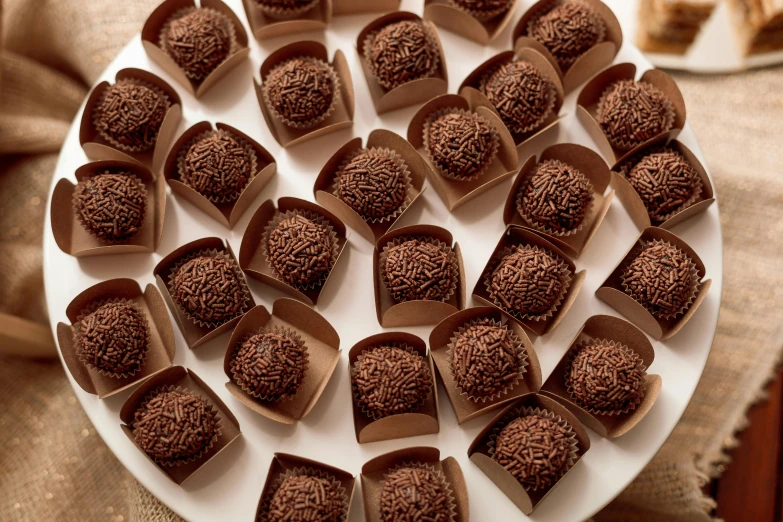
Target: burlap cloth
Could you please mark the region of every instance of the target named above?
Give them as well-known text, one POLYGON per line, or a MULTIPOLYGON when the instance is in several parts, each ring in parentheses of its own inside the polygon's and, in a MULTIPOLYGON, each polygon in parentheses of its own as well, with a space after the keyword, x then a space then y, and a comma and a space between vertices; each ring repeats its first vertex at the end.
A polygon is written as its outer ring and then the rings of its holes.
MULTIPOLYGON (((597 518, 601 520, 709 520, 713 502, 700 491, 708 477, 718 477, 726 460, 725 450, 735 444, 734 434, 744 426, 746 408, 758 398, 783 349, 783 265, 779 259, 783 252, 783 99, 780 95, 783 69, 777 68, 724 77, 675 76, 688 104, 688 116, 704 149, 720 200, 725 246, 725 271, 723 303, 715 344, 703 378, 686 414, 658 456, 630 487, 597 518)), ((0 311, 44 322, 40 248, 46 195, 60 145, 87 89, 118 51, 137 31, 158 0, 123 2, 112 0, 5 0, 0 65, 0 311)), ((104 445, 74 397, 59 363, 6 359, 0 361, 0 521, 42 521, 55 520, 160 521, 179 519, 132 479, 104 445)))

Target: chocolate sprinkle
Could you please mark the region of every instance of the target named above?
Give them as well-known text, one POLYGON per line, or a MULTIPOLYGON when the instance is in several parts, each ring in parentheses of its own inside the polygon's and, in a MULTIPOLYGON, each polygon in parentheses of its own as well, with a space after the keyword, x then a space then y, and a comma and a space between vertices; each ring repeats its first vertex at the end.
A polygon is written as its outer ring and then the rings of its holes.
POLYGON ((570 365, 566 381, 570 394, 580 406, 602 414, 623 413, 636 407, 643 397, 646 373, 639 356, 628 347, 604 341, 596 341, 579 348, 570 365))
POLYGON ((151 149, 156 143, 159 131, 168 109, 168 101, 156 91, 133 80, 124 79, 106 88, 101 99, 96 105, 94 111, 96 129, 105 140, 125 150, 142 152, 151 149))
POLYGON ((191 146, 184 157, 184 167, 181 181, 212 201, 220 203, 236 200, 247 185, 251 178, 251 159, 247 151, 236 139, 224 132, 213 132, 200 139, 191 146))
POLYGON ((534 20, 528 29, 528 36, 533 38, 546 47, 554 57, 562 71, 566 71, 580 56, 602 41, 605 33, 605 24, 600 15, 591 7, 584 2, 572 0, 557 6, 534 20))
POLYGON ((632 80, 619 80, 609 86, 600 99, 597 110, 598 122, 611 145, 621 150, 628 150, 670 130, 673 125, 672 109, 670 103, 659 89, 647 82, 636 82, 632 80))
POLYGON ((691 270, 691 261, 685 253, 676 248, 660 242, 654 242, 645 247, 629 264, 622 273, 622 284, 627 293, 657 317, 666 318, 679 314, 687 304, 692 294, 693 284, 691 270))
POLYGON ((380 501, 381 515, 382 522, 410 522, 414 521, 431 522, 449 522, 453 520, 449 496, 446 487, 435 473, 423 467, 403 467, 388 474, 384 477, 380 501))
POLYGON ((324 120, 333 104, 336 89, 330 65, 316 58, 294 58, 277 67, 268 75, 264 81, 268 98, 271 105, 285 124, 306 127, 314 126, 324 120))
POLYGON ((574 167, 556 160, 546 160, 537 165, 520 190, 518 202, 518 209, 521 216, 546 232, 561 234, 573 231, 582 224, 592 199, 591 185, 584 175, 574 167))
POLYGON ((206 323, 222 323, 238 316, 241 312, 244 306, 246 298, 245 290, 239 280, 231 263, 221 257, 199 256, 188 261, 177 270, 173 278, 173 292, 175 301, 190 315, 197 319, 206 323))
POLYGON ((648 212, 650 219, 655 223, 661 223, 692 201, 697 190, 699 179, 696 170, 692 167, 684 156, 669 148, 664 148, 643 156, 630 170, 627 175, 627 179, 640 197, 648 212))
POLYGON ((398 211, 405 202, 407 191, 407 182, 398 161, 388 153, 375 149, 363 151, 350 160, 347 165, 337 173, 339 198, 365 219, 381 219, 391 215, 398 211))
POLYGON ((92 235, 105 242, 117 242, 128 241, 137 235, 142 226, 146 211, 146 192, 132 176, 131 172, 119 172, 113 173, 108 170, 78 183, 74 193, 76 209, 81 222, 92 235))
POLYGON ((241 344, 232 357, 230 365, 231 371, 240 387, 254 397, 271 401, 285 400, 296 395, 304 379, 307 359, 307 348, 302 342, 281 331, 263 331, 248 338, 241 344))
POLYGON ((519 378, 524 361, 520 356, 517 343, 512 337, 508 328, 486 322, 472 325, 464 330, 455 343, 452 359, 455 381, 460 390, 470 397, 487 398, 500 394, 519 378))
POLYGON ((508 311, 525 315, 542 315, 551 312, 567 288, 561 260, 553 254, 525 245, 514 247, 514 251, 504 257, 492 273, 490 283, 490 297, 498 304, 508 311))
POLYGON ((535 414, 517 417, 503 428, 496 440, 496 446, 492 457, 527 489, 535 490, 553 485, 562 475, 567 470, 571 451, 569 430, 552 420, 535 414))
POLYGON ((386 253, 385 272, 384 280, 388 291, 396 302, 419 300, 443 301, 448 298, 455 286, 458 277, 455 253, 440 246, 420 239, 409 239, 398 245, 391 246, 386 253))
POLYGON ((360 404, 375 420, 397 414, 413 412, 425 402, 431 392, 432 378, 425 358, 417 354, 411 353, 400 347, 392 346, 380 346, 364 351, 354 366, 353 379, 357 397, 360 404))
POLYGON ((271 266, 282 279, 292 285, 305 285, 315 283, 323 278, 331 267, 332 261, 332 240, 327 229, 323 226, 301 215, 297 214, 282 221, 271 231, 268 241, 268 253, 271 266))
POLYGON ((390 24, 379 30, 372 40, 368 53, 370 69, 384 88, 390 90, 411 81, 432 76, 436 65, 439 59, 437 50, 434 46, 422 22, 406 20, 390 24))
POLYGON ((225 16, 215 10, 204 8, 195 8, 183 16, 170 22, 165 37, 165 51, 183 70, 189 79, 201 82, 222 63, 228 58, 231 48, 231 37, 227 25, 231 23, 225 16))
POLYGON ((554 101, 555 89, 554 85, 531 64, 527 62, 515 60, 511 60, 502 64, 481 82, 480 90, 494 106, 503 121, 512 133, 522 134, 536 128, 548 117, 552 110, 554 101))
POLYGON ((175 463, 179 461, 186 461, 198 456, 216 440, 218 435, 215 414, 205 401, 189 390, 181 390, 161 391, 146 401, 134 414, 133 432, 136 441, 143 451, 156 461, 164 463, 175 463))
POLYGON ((76 338, 76 352, 86 363, 100 370, 113 374, 131 374, 141 367, 149 346, 148 324, 144 316, 126 303, 109 303, 101 306, 79 322, 76 338))
POLYGON ((507 12, 512 3, 512 0, 451 0, 455 6, 475 16, 482 21, 486 21, 507 12))
POLYGON ((430 124, 428 140, 428 151, 435 165, 448 177, 459 179, 468 179, 483 173, 491 162, 494 152, 493 131, 487 121, 475 114, 464 112, 451 112, 437 118, 430 124))
POLYGON ((345 506, 340 494, 330 480, 312 476, 300 475, 286 478, 275 492, 271 500, 268 516, 268 521, 281 522, 341 522, 345 506))

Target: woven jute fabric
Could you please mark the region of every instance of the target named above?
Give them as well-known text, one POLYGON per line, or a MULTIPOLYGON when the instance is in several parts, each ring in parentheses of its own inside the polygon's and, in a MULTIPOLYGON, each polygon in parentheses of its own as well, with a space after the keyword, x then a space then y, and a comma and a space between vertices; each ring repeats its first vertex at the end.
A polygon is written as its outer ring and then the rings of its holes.
MULTIPOLYGON (((644 472, 619 498, 595 517, 600 521, 709 521, 713 502, 702 494, 701 486, 711 477, 718 476, 726 462, 726 449, 736 444, 735 433, 744 426, 747 407, 761 397, 760 393, 783 349, 783 272, 780 259, 783 247, 783 149, 778 141, 783 134, 783 100, 779 95, 783 69, 776 68, 733 76, 706 77, 675 75, 688 105, 688 117, 698 136, 714 178, 721 209, 725 249, 724 295, 717 334, 705 374, 687 411, 668 442, 644 472)), ((112 0, 4 0, 0 72, 0 311, 46 323, 42 285, 40 248, 46 196, 59 148, 79 105, 91 84, 138 29, 159 0, 141 0, 119 3, 112 0)), ((106 448, 77 402, 59 363, 0 358, 0 489, 0 521, 40 521, 50 520, 167 522, 180 520, 132 478, 106 448)))

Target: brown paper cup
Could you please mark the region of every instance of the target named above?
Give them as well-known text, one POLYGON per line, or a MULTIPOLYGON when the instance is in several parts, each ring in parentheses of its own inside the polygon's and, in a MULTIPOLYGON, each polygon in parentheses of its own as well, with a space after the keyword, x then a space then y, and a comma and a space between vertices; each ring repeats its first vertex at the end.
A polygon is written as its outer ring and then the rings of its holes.
MULTIPOLYGON (((387 92, 402 85, 394 86, 390 83, 383 80, 377 75, 370 55, 372 46, 377 35, 382 29, 390 25, 404 21, 409 21, 416 22, 416 20, 390 20, 390 22, 377 30, 368 34, 365 39, 363 47, 364 53, 363 58, 368 65, 368 69, 373 75, 375 79, 387 92)), ((431 48, 438 51, 440 45, 438 39, 431 26, 426 23, 419 21, 423 28, 431 48)), ((440 65, 440 53, 436 52, 430 68, 427 73, 416 79, 410 81, 414 81, 435 76, 440 65)))
POLYGON ((453 489, 450 483, 442 471, 429 464, 421 462, 403 462, 392 467, 385 473, 380 485, 383 490, 385 483, 392 474, 397 471, 404 468, 417 468, 426 470, 435 475, 446 494, 448 499, 448 506, 450 514, 448 519, 442 522, 455 522, 457 519, 457 505, 453 489))
POLYGON ((348 516, 350 505, 350 499, 346 491, 341 482, 323 469, 311 467, 298 467, 288 469, 276 476, 274 479, 266 497, 262 499, 257 518, 257 522, 279 522, 278 519, 274 519, 270 516, 271 502, 274 495, 286 480, 295 477, 306 476, 315 477, 329 481, 338 494, 341 498, 343 509, 338 521, 345 522, 348 516))
POLYGON ((417 239, 435 246, 445 252, 449 258, 455 276, 452 282, 449 290, 445 296, 438 301, 445 302, 449 301, 455 294, 460 277, 460 269, 459 262, 456 255, 451 246, 435 238, 407 236, 401 236, 393 239, 385 244, 379 256, 379 266, 381 279, 388 289, 389 282, 389 277, 386 271, 386 263, 390 248, 398 246, 407 241, 417 239))
POLYGON ((299 17, 314 8, 318 4, 320 0, 311 0, 306 4, 299 7, 287 8, 279 7, 268 5, 262 0, 253 0, 257 5, 259 10, 270 19, 282 21, 294 19, 299 17))
POLYGON ((468 14, 472 17, 481 22, 486 22, 495 18, 507 12, 513 5, 513 0, 508 0, 504 7, 494 9, 489 11, 470 9, 460 5, 454 0, 449 0, 449 4, 458 9, 468 14))
MULTIPOLYGON (((78 199, 84 190, 86 179, 79 182, 73 192, 72 201, 73 211, 77 221, 87 233, 97 241, 109 245, 120 245, 132 240, 137 237, 149 218, 147 214, 146 203, 149 195, 144 184, 141 179, 132 173, 128 173, 124 176, 131 178, 139 189, 145 202, 145 206, 141 208, 142 219, 135 233, 123 239, 119 240, 113 239, 107 240, 97 237, 93 231, 87 226, 78 210, 78 199)), ((118 174, 123 172, 121 168, 106 168, 104 172, 98 173, 89 177, 92 178, 104 174, 118 174)))

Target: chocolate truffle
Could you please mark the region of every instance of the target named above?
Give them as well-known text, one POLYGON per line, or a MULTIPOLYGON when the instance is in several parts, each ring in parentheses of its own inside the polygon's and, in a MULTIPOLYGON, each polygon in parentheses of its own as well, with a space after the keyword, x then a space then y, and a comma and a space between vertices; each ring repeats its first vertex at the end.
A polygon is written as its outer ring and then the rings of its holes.
POLYGON ((449 522, 453 521, 452 508, 447 487, 439 477, 432 471, 424 467, 403 467, 384 476, 380 502, 382 522, 403 522, 416 521, 449 522))
POLYGON ((412 412, 419 408, 431 394, 432 379, 426 358, 397 346, 381 346, 364 351, 355 364, 353 379, 357 398, 363 410, 376 420, 393 415, 412 412))
POLYGON ((555 255, 530 246, 517 246, 513 252, 505 256, 491 274, 489 292, 492 299, 507 311, 517 314, 537 316, 551 312, 567 289, 567 284, 564 263, 555 255))
POLYGON ((436 118, 428 127, 427 150, 433 162, 444 176, 458 180, 465 179, 471 179, 485 172, 492 160, 497 147, 497 139, 491 126, 486 120, 473 113, 460 111, 445 114, 436 118))
POLYGON ((407 20, 390 24, 380 29, 369 44, 369 48, 365 51, 368 57, 370 69, 381 85, 389 90, 414 80, 433 76, 436 70, 439 58, 437 49, 423 23, 418 21, 407 20))
POLYGON ((165 95, 153 88, 129 79, 123 79, 106 88, 94 111, 94 125, 101 137, 122 150, 132 152, 142 152, 154 148, 160 128, 168 110, 169 102, 165 95))
POLYGON ((612 146, 621 150, 629 150, 671 129, 674 122, 674 115, 671 103, 661 91, 650 83, 630 80, 620 80, 613 83, 606 89, 598 103, 597 112, 598 123, 612 146))
POLYGON ((462 392, 477 399, 488 398, 499 395, 516 382, 524 368, 526 363, 517 340, 512 335, 508 328, 486 321, 468 327, 457 337, 452 356, 452 366, 456 384, 462 392))
POLYGON ((603 40, 605 33, 605 23, 599 14, 590 6, 583 2, 577 0, 567 2, 556 6, 549 11, 530 22, 528 29, 528 36, 536 40, 547 48, 557 62, 562 71, 566 71, 583 54, 603 40))
POLYGON ((692 262, 686 254, 679 249, 660 242, 653 242, 645 247, 628 265, 622 273, 622 285, 626 292, 655 316, 661 318, 670 318, 682 312, 687 305, 691 296, 696 282, 692 280, 691 266, 692 262))
POLYGON ((387 251, 383 271, 386 287, 392 298, 397 302, 420 300, 445 301, 452 295, 459 277, 455 253, 446 247, 419 239, 409 239, 400 244, 389 247, 387 251))
POLYGON ((323 478, 312 476, 300 475, 286 478, 275 492, 271 500, 268 515, 268 521, 305 522, 342 522, 345 506, 341 495, 332 481, 323 478))
POLYGON ((628 172, 626 178, 638 194, 647 210, 651 221, 655 223, 661 223, 693 201, 700 191, 701 183, 697 173, 684 156, 669 148, 663 148, 642 157, 628 172))
POLYGON ((495 449, 492 458, 496 461, 522 484, 525 489, 533 491, 553 485, 567 470, 571 464, 571 442, 573 434, 569 429, 550 419, 534 414, 517 417, 506 425, 497 436, 495 449))
POLYGON ((235 267, 228 261, 221 257, 199 256, 184 263, 175 273, 173 279, 173 296, 176 302, 184 309, 187 314, 200 321, 213 324, 222 323, 240 315, 245 304, 246 292, 235 271, 235 267))
POLYGON ((223 62, 228 58, 231 48, 231 37, 229 27, 230 21, 222 14, 212 9, 204 8, 194 8, 184 15, 170 22, 167 27, 163 49, 180 67, 191 80, 198 82, 202 81, 223 62))
POLYGON ((639 356, 626 346, 611 342, 599 340, 580 347, 572 359, 566 379, 569 392, 580 406, 600 414, 612 414, 623 413, 634 409, 642 399, 645 389, 645 372, 643 364, 639 356))
POLYGON ((487 21, 500 15, 507 12, 514 0, 451 0, 451 3, 458 8, 468 13, 480 21, 487 21))
POLYGON ((279 223, 270 233, 268 241, 268 255, 270 264, 275 271, 283 280, 292 285, 305 285, 317 283, 326 276, 332 265, 332 239, 326 227, 298 214, 295 214, 279 223))
POLYGON ((233 137, 225 132, 212 132, 196 141, 189 149, 184 157, 182 174, 182 182, 189 186, 211 201, 218 203, 224 203, 236 200, 250 181, 252 161, 248 150, 233 137))
POLYGON ((568 164, 555 160, 547 160, 538 164, 521 188, 517 201, 519 214, 536 227, 548 233, 567 234, 579 228, 585 217, 593 197, 591 185, 583 173, 568 164))
POLYGON ((512 133, 522 134, 530 131, 542 124, 552 111, 556 95, 555 86, 530 63, 517 60, 511 60, 497 67, 480 85, 480 90, 493 105, 500 115, 501 119, 512 133))
POLYGON ((164 464, 182 463, 197 457, 217 440, 218 432, 215 412, 207 402, 186 388, 167 391, 159 391, 145 401, 134 414, 133 431, 136 442, 154 461, 164 464))
POLYGON ((230 366, 237 383, 244 391, 257 398, 272 401, 285 400, 294 396, 300 388, 304 378, 307 360, 307 349, 303 342, 283 331, 271 330, 258 333, 243 341, 232 357, 230 366))
POLYGON ((264 80, 265 91, 269 102, 277 117, 286 125, 301 128, 308 128, 319 124, 327 118, 333 105, 337 89, 334 74, 330 65, 316 58, 305 57, 291 59, 273 69, 264 80))
POLYGON ((350 160, 337 174, 338 197, 366 220, 380 220, 395 215, 405 202, 407 191, 407 180, 400 162, 388 153, 377 149, 363 151, 350 160))
POLYGON ((130 172, 115 172, 106 171, 78 183, 74 193, 76 210, 80 221, 87 231, 104 242, 117 242, 128 241, 137 235, 142 226, 146 211, 146 190, 130 172))
POLYGON ((79 322, 76 338, 76 351, 79 357, 90 366, 111 374, 132 374, 142 366, 149 346, 149 335, 147 321, 139 311, 125 303, 116 302, 104 304, 79 322))

